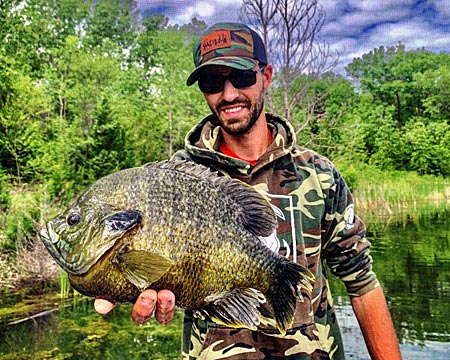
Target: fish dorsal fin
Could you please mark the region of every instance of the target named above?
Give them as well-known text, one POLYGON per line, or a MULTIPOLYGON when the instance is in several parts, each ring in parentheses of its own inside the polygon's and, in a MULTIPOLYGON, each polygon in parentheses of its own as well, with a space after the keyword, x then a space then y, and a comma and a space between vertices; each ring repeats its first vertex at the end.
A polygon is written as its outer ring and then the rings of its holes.
POLYGON ((276 230, 277 224, 277 219, 268 199, 260 193, 253 187, 236 179, 231 179, 222 185, 225 192, 231 196, 239 208, 238 215, 238 221, 249 231, 258 236, 266 237, 270 235, 276 230))
POLYGON ((260 323, 260 314, 258 309, 262 301, 261 298, 262 294, 252 289, 236 289, 229 292, 217 293, 209 296, 205 299, 209 304, 193 310, 194 315, 201 318, 207 318, 219 324, 233 328, 247 328, 255 330, 260 323))
POLYGON ((137 287, 142 290, 146 289, 160 278, 169 268, 172 264, 172 262, 166 258, 157 254, 145 251, 135 251, 122 252, 117 257, 117 262, 127 279, 137 287))
POLYGON ((207 179, 209 178, 213 179, 220 176, 218 172, 212 170, 206 166, 199 164, 186 160, 164 160, 166 161, 153 162, 147 163, 143 166, 147 168, 160 169, 173 170, 182 173, 195 177, 207 179))
POLYGON ((145 168, 164 169, 177 171, 198 178, 209 181, 219 188, 225 197, 229 198, 237 205, 236 210, 236 220, 238 223, 257 236, 270 236, 276 228, 277 222, 275 214, 268 199, 253 187, 239 180, 226 177, 218 173, 205 166, 184 160, 165 161, 145 164, 145 168))

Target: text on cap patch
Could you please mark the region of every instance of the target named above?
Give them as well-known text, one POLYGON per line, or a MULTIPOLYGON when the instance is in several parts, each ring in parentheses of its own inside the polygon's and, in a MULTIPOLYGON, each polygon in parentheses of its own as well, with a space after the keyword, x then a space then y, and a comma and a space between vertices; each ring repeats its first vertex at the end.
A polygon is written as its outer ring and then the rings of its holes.
POLYGON ((230 30, 219 30, 205 36, 201 41, 201 56, 211 51, 223 48, 231 47, 231 35, 230 30))

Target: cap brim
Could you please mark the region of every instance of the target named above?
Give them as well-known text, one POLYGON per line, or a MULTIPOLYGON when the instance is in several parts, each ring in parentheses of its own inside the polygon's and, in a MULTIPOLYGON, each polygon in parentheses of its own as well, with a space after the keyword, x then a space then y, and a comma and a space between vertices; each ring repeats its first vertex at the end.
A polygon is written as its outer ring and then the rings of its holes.
POLYGON ((232 57, 218 57, 206 62, 202 64, 193 71, 188 78, 186 82, 187 86, 191 86, 198 80, 201 70, 206 67, 214 65, 219 66, 225 66, 240 70, 247 70, 251 69, 258 64, 258 61, 253 59, 240 57, 232 57))

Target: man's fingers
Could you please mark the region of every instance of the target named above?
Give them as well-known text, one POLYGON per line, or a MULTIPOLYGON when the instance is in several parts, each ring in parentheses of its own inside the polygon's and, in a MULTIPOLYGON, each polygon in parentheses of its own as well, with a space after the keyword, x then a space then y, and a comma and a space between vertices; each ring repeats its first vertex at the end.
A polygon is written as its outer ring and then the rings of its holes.
MULTIPOLYGON (((133 306, 131 315, 134 322, 139 325, 144 324, 155 312, 155 318, 161 325, 165 325, 171 321, 174 315, 175 305, 175 296, 170 290, 162 290, 158 292, 149 288, 141 293, 133 306)), ((94 303, 94 307, 97 313, 104 315, 108 314, 113 309, 115 304, 105 299, 97 298, 94 303)))
POLYGON ((175 305, 175 295, 171 291, 167 290, 162 290, 158 292, 157 299, 157 310, 156 308, 155 318, 161 325, 165 325, 171 321, 174 315, 175 305))
POLYGON ((106 315, 107 314, 114 308, 115 304, 107 300, 99 298, 96 298, 94 304, 94 308, 96 312, 102 315, 106 315))
POLYGON ((142 292, 136 301, 132 309, 132 319, 136 324, 141 325, 145 323, 152 315, 155 309, 157 302, 157 291, 149 289, 142 292))

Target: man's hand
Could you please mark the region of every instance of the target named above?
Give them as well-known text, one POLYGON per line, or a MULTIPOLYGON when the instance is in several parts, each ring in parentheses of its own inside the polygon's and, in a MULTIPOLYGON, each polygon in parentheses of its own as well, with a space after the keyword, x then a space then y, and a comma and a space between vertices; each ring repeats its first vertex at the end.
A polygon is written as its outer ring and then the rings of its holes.
MULTIPOLYGON (((170 290, 162 290, 158 292, 151 289, 149 289, 142 292, 134 304, 131 315, 134 322, 139 325, 143 324, 154 314, 156 321, 162 325, 168 324, 173 318, 175 307, 175 296, 170 290)), ((105 315, 113 309, 116 305, 104 299, 98 298, 95 300, 94 307, 99 314, 105 315)))

